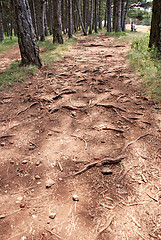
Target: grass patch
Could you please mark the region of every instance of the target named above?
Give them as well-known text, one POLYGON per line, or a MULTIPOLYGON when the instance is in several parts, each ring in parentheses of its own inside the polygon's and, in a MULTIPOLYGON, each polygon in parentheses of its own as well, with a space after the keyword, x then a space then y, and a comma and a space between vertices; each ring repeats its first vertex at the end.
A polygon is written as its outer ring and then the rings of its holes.
POLYGON ((145 91, 148 96, 149 97, 154 100, 161 101, 161 60, 158 58, 156 49, 153 49, 149 50, 148 46, 149 40, 149 36, 144 36, 143 38, 135 40, 131 45, 131 49, 129 53, 129 57, 131 66, 135 69, 139 76, 140 76, 144 79, 143 84, 145 91))
POLYGON ((33 76, 35 72, 37 69, 37 67, 32 65, 26 66, 20 66, 20 63, 18 59, 11 64, 9 69, 8 69, 0 75, 0 85, 9 85, 9 86, 13 84, 18 82, 22 82, 33 76))
POLYGON ((64 42, 64 44, 54 44, 53 45, 52 40, 50 36, 45 42, 39 42, 40 52, 41 59, 42 59, 46 66, 49 66, 54 62, 60 59, 65 51, 69 51, 74 43, 76 43, 77 39, 74 37, 71 39, 66 39, 64 42))
POLYGON ((13 37, 11 40, 9 37, 7 37, 1 42, 0 43, 0 53, 1 53, 10 49, 15 45, 19 42, 18 41, 17 37, 13 37))

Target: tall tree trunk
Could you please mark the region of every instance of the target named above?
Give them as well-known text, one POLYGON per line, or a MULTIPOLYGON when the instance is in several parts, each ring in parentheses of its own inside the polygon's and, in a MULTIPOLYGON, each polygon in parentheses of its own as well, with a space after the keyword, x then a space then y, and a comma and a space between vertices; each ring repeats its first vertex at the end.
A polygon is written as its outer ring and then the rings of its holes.
POLYGON ((91 10, 90 17, 90 21, 89 34, 92 34, 93 26, 93 12, 94 6, 93 8, 94 0, 91 0, 91 10))
POLYGON ((108 0, 106 0, 105 14, 104 19, 105 17, 104 22, 104 27, 107 27, 107 13, 108 9, 107 8, 108 0))
POLYGON ((117 9, 116 18, 117 18, 116 22, 116 26, 115 31, 117 32, 121 32, 121 1, 123 0, 117 0, 117 9))
POLYGON ((39 38, 37 26, 36 12, 35 9, 35 1, 34 0, 30 1, 33 3, 31 4, 32 6, 33 20, 33 25, 34 27, 37 40, 39 40, 39 38))
POLYGON ((122 31, 124 31, 125 33, 126 29, 126 22, 127 16, 129 5, 129 0, 126 0, 126 4, 124 8, 125 8, 123 16, 123 18, 122 31))
POLYGON ((99 32, 98 31, 97 26, 97 0, 94 0, 95 2, 94 1, 95 5, 94 15, 95 29, 95 33, 99 32))
POLYGON ((45 0, 39 0, 40 2, 40 41, 45 41, 45 25, 44 21, 45 17, 44 18, 45 14, 45 0))
POLYGON ((53 33, 53 2, 54 1, 50 0, 48 2, 48 7, 49 11, 48 9, 49 13, 49 30, 51 36, 53 33))
POLYGON ((82 17, 79 6, 79 1, 77 0, 75 0, 76 2, 77 9, 80 21, 84 35, 86 36, 87 34, 87 32, 86 32, 82 18, 82 17))
POLYGON ((107 32, 111 32, 112 31, 111 20, 111 0, 107 0, 107 32))
POLYGON ((158 50, 161 54, 161 1, 159 0, 153 0, 153 7, 152 14, 151 29, 150 34, 149 47, 151 48, 153 46, 158 49, 158 50))
POLYGON ((85 30, 86 32, 87 30, 87 1, 85 0, 83 0, 83 19, 85 30))
POLYGON ((72 38, 73 36, 73 13, 72 0, 68 0, 68 6, 69 20, 69 27, 68 34, 69 38, 72 38))
POLYGON ((116 27, 117 17, 117 0, 114 0, 113 3, 113 31, 116 31, 116 27))
POLYGON ((98 12, 99 18, 99 29, 102 29, 102 0, 99 0, 99 14, 98 12))
POLYGON ((58 42, 59 44, 63 44, 62 29, 61 13, 61 0, 54 0, 53 3, 54 9, 53 14, 54 12, 53 17, 53 22, 54 20, 53 27, 53 43, 58 42))
POLYGON ((45 36, 48 36, 48 29, 47 16, 47 8, 46 3, 45 1, 45 5, 44 16, 44 22, 45 32, 45 36))
POLYGON ((0 41, 1 43, 4 39, 3 33, 3 29, 2 16, 2 4, 1 0, 0 1, 0 41))
POLYGON ((27 0, 13 0, 15 10, 17 29, 18 40, 21 56, 21 64, 24 65, 33 64, 39 67, 39 69, 42 65, 42 63, 39 56, 39 48, 36 41, 36 38, 32 24, 32 22, 30 10, 29 5, 27 0))

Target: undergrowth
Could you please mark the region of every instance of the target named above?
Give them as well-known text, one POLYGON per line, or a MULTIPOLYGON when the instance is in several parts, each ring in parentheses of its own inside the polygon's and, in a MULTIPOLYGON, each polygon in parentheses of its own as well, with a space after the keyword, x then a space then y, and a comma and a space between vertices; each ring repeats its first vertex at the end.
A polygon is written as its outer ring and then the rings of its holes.
POLYGON ((131 49, 129 53, 129 57, 131 66, 133 67, 141 78, 143 78, 143 85, 147 94, 149 98, 160 101, 161 99, 161 58, 159 58, 156 48, 155 50, 154 48, 150 50, 148 47, 149 40, 149 36, 143 36, 145 37, 134 41, 131 46, 131 49))
POLYGON ((15 83, 16 82, 22 82, 33 76, 35 72, 37 69, 37 67, 32 65, 26 66, 21 66, 20 68, 20 64, 19 60, 15 60, 6 71, 1 74, 0 75, 0 85, 4 85, 3 86, 1 89, 2 91, 6 83, 9 86, 15 83))
MULTIPOLYGON (((38 69, 37 67, 32 65, 26 66, 20 66, 20 60, 15 60, 6 71, 0 74, 0 83, 1 89, 2 91, 5 85, 11 85, 15 83, 16 82, 21 82, 25 81, 33 76, 34 74, 38 69)), ((45 67, 49 67, 54 61, 56 61, 61 58, 63 54, 65 51, 69 51, 72 45, 77 41, 76 38, 68 39, 65 40, 64 44, 54 44, 53 45, 52 40, 50 36, 48 39, 43 42, 39 42, 40 52, 40 56, 41 58, 44 63, 45 67)), ((11 45, 9 40, 8 44, 8 46, 6 42, 6 46, 11 48, 11 45)))
POLYGON ((0 43, 0 53, 1 53, 10 49, 16 44, 17 44, 18 40, 17 41, 17 37, 13 37, 11 40, 9 37, 5 37, 5 39, 1 42, 0 43))

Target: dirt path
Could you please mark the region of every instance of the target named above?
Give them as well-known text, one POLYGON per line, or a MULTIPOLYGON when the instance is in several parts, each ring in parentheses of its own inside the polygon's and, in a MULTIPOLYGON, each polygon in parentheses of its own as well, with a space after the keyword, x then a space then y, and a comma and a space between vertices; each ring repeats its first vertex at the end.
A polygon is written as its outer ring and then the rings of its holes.
POLYGON ((13 87, 1 93, 0 100, 1 113, 0 120, 0 175, 0 234, 2 240, 18 240, 22 239, 43 240, 56 239, 71 240, 88 240, 95 239, 118 240, 161 239, 161 180, 160 167, 161 147, 160 143, 161 119, 160 114, 161 108, 159 104, 153 104, 144 97, 140 88, 139 81, 128 67, 126 63, 126 55, 128 48, 126 43, 120 44, 111 38, 101 35, 93 38, 80 36, 78 42, 69 53, 65 55, 63 59, 57 62, 49 70, 41 70, 33 80, 13 87), (73 176, 88 164, 102 159, 107 161, 116 159, 120 159, 120 163, 107 165, 108 176, 101 173, 104 166, 97 165, 78 175, 73 176), (47 180, 53 180, 51 187, 46 188, 47 180), (73 201, 74 194, 78 195, 79 201, 73 201))
POLYGON ((18 46, 17 45, 12 48, 12 49, 5 52, 1 54, 0 55, 0 73, 4 72, 14 60, 19 59, 20 59, 20 54, 18 46))

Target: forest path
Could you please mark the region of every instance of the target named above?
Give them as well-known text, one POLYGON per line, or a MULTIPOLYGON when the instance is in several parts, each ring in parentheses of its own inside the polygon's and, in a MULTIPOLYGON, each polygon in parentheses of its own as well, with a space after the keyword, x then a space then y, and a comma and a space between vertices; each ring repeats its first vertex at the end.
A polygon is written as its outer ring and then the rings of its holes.
POLYGON ((97 239, 116 240, 128 239, 132 240, 145 239, 161 239, 161 180, 160 167, 161 147, 160 143, 161 119, 160 114, 161 108, 160 104, 153 104, 143 96, 138 79, 129 68, 126 62, 126 54, 129 48, 127 44, 101 34, 94 37, 79 36, 77 44, 60 61, 56 62, 48 69, 42 69, 32 80, 9 88, 1 92, 0 101, 1 112, 0 121, 0 160, 0 235, 2 240, 42 239, 85 240, 97 239), (119 163, 107 165, 110 174, 104 175, 100 164, 74 176, 89 163, 102 160, 115 159, 121 158, 119 163), (47 180, 52 180, 51 187, 46 188, 47 180), (78 195, 79 201, 73 201, 73 194, 78 195))

